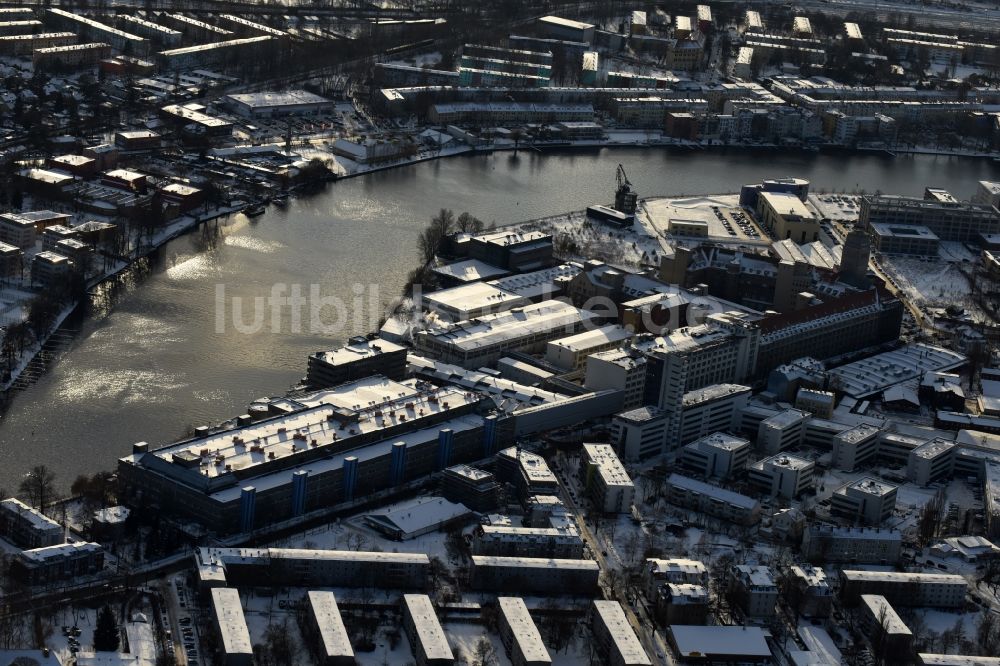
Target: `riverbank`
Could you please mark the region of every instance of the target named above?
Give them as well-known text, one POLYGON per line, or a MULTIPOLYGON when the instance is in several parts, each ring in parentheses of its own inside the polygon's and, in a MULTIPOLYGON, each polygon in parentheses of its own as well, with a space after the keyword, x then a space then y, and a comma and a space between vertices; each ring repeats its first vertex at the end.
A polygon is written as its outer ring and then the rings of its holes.
MULTIPOLYGON (((227 216, 242 209, 242 205, 215 208, 201 216, 181 216, 154 234, 148 243, 138 246, 128 260, 119 260, 98 274, 87 280, 86 289, 88 294, 105 282, 116 277, 173 240, 197 228, 204 223, 227 216)), ((61 330, 66 321, 81 305, 81 301, 77 300, 64 306, 55 318, 52 325, 48 331, 19 353, 16 365, 12 368, 10 376, 0 384, 0 396, 6 398, 8 393, 21 378, 23 374, 49 342, 54 334, 61 330)))

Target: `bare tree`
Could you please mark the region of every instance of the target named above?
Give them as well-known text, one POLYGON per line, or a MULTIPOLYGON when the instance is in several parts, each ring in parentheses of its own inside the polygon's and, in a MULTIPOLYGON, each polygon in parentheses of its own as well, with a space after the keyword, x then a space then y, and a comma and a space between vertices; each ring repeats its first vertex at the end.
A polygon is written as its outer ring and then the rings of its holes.
POLYGON ((56 494, 55 479, 55 474, 44 465, 35 465, 25 476, 20 483, 18 489, 19 494, 32 506, 42 510, 55 499, 56 494))
POLYGON ((486 637, 482 637, 476 643, 473 652, 473 663, 476 666, 498 666, 499 662, 497 653, 491 641, 486 637))

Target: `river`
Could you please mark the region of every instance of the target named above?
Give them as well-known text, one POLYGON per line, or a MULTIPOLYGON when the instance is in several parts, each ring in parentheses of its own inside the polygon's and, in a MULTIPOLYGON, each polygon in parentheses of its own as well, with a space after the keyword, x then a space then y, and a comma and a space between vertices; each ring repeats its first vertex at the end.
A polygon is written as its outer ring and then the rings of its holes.
MULTIPOLYGON (((304 374, 308 353, 340 344, 346 336, 371 330, 383 307, 400 293, 406 274, 416 261, 415 237, 432 214, 443 206, 501 224, 555 214, 613 198, 615 166, 621 161, 641 196, 732 192, 742 184, 771 177, 796 176, 810 179, 815 189, 863 189, 918 196, 926 185, 943 187, 964 198, 972 194, 979 179, 1000 179, 1000 168, 986 161, 924 156, 891 159, 872 155, 782 155, 772 152, 683 152, 623 148, 540 154, 530 151, 450 158, 337 182, 318 194, 292 200, 285 210, 273 208, 253 222, 240 215, 219 223, 217 239, 196 231, 165 246, 146 271, 137 271, 95 301, 79 332, 39 381, 17 394, 0 421, 0 487, 12 490, 31 465, 42 463, 54 470, 64 488, 79 474, 110 468, 138 440, 160 445, 185 434, 192 426, 217 422, 243 412, 253 398, 282 394, 304 374), (377 285, 379 296, 366 299, 362 317, 352 317, 339 332, 312 331, 308 306, 297 334, 287 310, 272 329, 269 312, 257 333, 240 332, 232 322, 232 296, 249 300, 270 295, 274 284, 300 285, 304 296, 316 284, 320 294, 355 300, 355 285, 377 285), (230 306, 220 327, 216 305, 220 287, 230 306)), ((336 311, 326 308, 321 323, 330 325, 336 311)), ((246 310, 243 324, 253 321, 246 310)))

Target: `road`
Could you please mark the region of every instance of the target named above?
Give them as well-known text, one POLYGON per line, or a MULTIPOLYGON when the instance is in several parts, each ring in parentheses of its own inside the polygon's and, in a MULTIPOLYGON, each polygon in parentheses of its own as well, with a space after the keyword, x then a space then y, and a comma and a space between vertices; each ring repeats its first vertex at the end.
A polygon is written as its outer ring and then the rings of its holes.
MULTIPOLYGON (((601 586, 606 598, 617 600, 622 607, 630 624, 639 638, 651 661, 662 666, 675 666, 671 651, 656 630, 655 621, 649 617, 642 604, 635 604, 643 618, 640 619, 625 593, 623 586, 617 586, 613 589, 606 588, 606 582, 602 581, 601 586)), ((578 487, 566 476, 563 465, 558 465, 556 471, 563 489, 563 499, 567 506, 577 519, 577 525, 584 540, 602 571, 610 571, 609 556, 605 556, 599 541, 587 523, 570 490, 571 488, 575 491, 578 487)), ((620 560, 614 568, 619 571, 623 570, 620 560)))

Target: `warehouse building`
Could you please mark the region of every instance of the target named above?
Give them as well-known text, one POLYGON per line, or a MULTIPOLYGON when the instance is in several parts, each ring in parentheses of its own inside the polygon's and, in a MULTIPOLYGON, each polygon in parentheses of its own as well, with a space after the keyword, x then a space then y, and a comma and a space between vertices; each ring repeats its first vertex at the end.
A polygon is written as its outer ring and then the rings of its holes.
POLYGON ((499 634, 513 666, 548 666, 552 660, 537 628, 528 611, 523 599, 516 597, 498 597, 497 601, 499 609, 499 634))
POLYGON ((334 103, 327 99, 304 90, 291 90, 280 92, 267 92, 226 95, 223 100, 235 113, 248 118, 319 115, 331 112, 334 108, 334 103))

